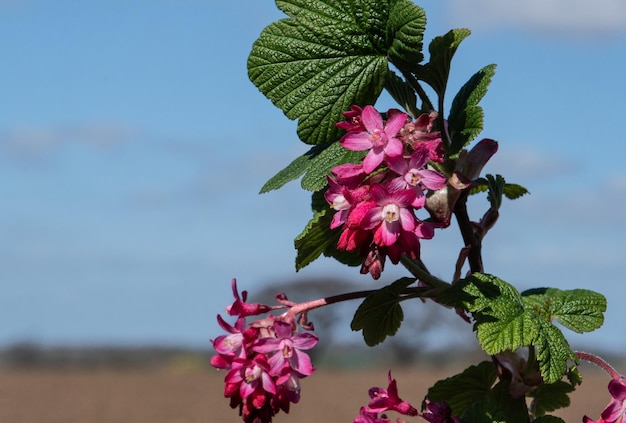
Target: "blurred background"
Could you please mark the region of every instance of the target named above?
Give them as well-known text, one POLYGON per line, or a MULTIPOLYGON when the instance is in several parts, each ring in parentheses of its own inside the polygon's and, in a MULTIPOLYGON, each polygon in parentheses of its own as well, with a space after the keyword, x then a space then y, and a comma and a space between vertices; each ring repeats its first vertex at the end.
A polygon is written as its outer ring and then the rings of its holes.
MULTIPOLYGON (((270 0, 45 1, 41 0, 0 0, 0 199, 0 342, 5 364, 45 357, 68 361, 68 351, 82 351, 83 362, 93 362, 103 350, 197 351, 205 362, 211 339, 221 334, 215 318, 232 300, 230 282, 233 277, 254 298, 269 298, 282 289, 294 300, 304 300, 354 289, 373 289, 407 274, 389 263, 379 282, 324 257, 296 274, 293 241, 310 218, 309 196, 296 181, 273 193, 257 195, 264 182, 309 148, 296 139, 295 126, 247 80, 246 61, 252 44, 264 27, 283 16, 270 0)), ((485 269, 522 289, 544 286, 594 289, 608 297, 605 327, 584 336, 566 333, 575 348, 619 354, 626 346, 623 330, 626 262, 626 173, 623 122, 626 111, 626 4, 618 0, 597 0, 592 7, 581 0, 526 1, 498 0, 423 0, 428 19, 426 42, 454 27, 470 27, 474 34, 462 43, 453 63, 449 92, 454 93, 475 71, 490 63, 498 64, 496 76, 482 104, 486 114, 484 136, 500 141, 500 149, 485 170, 527 187, 532 194, 503 205, 500 220, 484 241, 485 269)), ((472 333, 460 319, 418 301, 407 309, 408 326, 386 348, 402 362, 414 347, 425 356, 473 345, 472 333)), ((357 303, 310 314, 319 327, 321 354, 363 344, 347 325, 357 303)), ((421 245, 424 262, 435 274, 449 281, 462 240, 453 227, 421 245)), ((472 217, 478 220, 487 204, 484 194, 471 200, 472 217)), ((150 362, 142 354, 119 360, 150 362)), ((393 104, 383 97, 378 106, 383 109, 393 104)))

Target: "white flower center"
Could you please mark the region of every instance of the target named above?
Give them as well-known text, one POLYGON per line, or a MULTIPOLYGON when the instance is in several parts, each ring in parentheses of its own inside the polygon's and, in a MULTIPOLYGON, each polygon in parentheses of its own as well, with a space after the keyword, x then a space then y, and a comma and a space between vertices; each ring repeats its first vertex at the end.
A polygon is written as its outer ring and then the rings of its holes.
POLYGON ((413 186, 417 185, 420 181, 422 178, 418 172, 420 172, 416 169, 411 169, 406 173, 404 178, 407 183, 413 186))
POLYGON ((397 205, 392 203, 387 205, 383 207, 382 214, 382 218, 388 222, 389 223, 395 222, 395 221, 399 220, 400 216, 400 209, 397 205))

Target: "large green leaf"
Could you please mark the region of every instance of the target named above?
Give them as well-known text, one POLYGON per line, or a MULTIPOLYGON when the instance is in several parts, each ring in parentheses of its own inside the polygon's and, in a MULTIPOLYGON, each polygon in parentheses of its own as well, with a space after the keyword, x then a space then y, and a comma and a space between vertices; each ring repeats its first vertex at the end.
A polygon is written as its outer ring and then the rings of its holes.
POLYGON ((383 89, 388 68, 388 57, 410 57, 416 60, 420 58, 425 17, 423 10, 408 0, 385 0, 374 2, 363 0, 277 0, 276 5, 289 16, 266 27, 254 44, 248 60, 248 73, 251 81, 278 107, 291 119, 298 119, 298 135, 303 142, 310 144, 322 144, 337 140, 341 134, 341 130, 335 127, 335 123, 342 120, 342 114, 353 104, 365 105, 374 103, 383 89))
MULTIPOLYGON (((446 379, 439 381, 428 390, 427 398, 431 401, 437 402, 441 402, 445 401, 450 407, 453 415, 459 416, 464 414, 471 404, 480 401, 487 399, 497 378, 496 370, 492 361, 484 361, 477 365, 470 366, 462 372, 446 379)), ((424 402, 422 408, 426 407, 424 402)))
MULTIPOLYGON (((471 296, 471 300, 462 299, 462 304, 474 317, 474 327, 477 333, 477 337, 484 351, 492 356, 506 350, 514 351, 523 346, 535 346, 542 378, 547 384, 559 381, 566 372, 568 359, 576 363, 577 359, 561 331, 551 323, 545 312, 525 303, 521 295, 513 286, 494 276, 476 273, 465 279, 458 281, 450 290, 459 290, 471 296)), ((460 293, 457 298, 464 298, 460 293)))

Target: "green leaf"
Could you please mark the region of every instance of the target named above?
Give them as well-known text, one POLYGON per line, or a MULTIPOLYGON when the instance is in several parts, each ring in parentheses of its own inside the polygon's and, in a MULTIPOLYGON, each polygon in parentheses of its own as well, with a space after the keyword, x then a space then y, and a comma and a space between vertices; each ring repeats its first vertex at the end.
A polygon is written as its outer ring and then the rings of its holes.
POLYGON ((469 29, 452 29, 443 36, 435 37, 429 45, 430 59, 428 63, 418 66, 415 72, 416 77, 430 85, 441 98, 444 95, 449 77, 451 61, 460 43, 472 33, 469 29))
POLYGON ((554 326, 541 310, 525 302, 520 294, 513 286, 494 276, 476 273, 465 279, 459 281, 450 289, 460 289, 473 298, 464 303, 465 308, 472 313, 477 337, 484 351, 491 355, 507 350, 514 351, 523 346, 535 346, 542 378, 547 383, 557 382, 566 373, 568 360, 577 361, 576 357, 560 330, 554 326))
POLYGON ((393 3, 387 26, 387 35, 389 40, 392 40, 388 52, 388 57, 392 62, 401 66, 406 65, 410 67, 414 66, 423 60, 422 48, 423 46, 423 35, 426 24, 426 16, 424 10, 411 1, 407 0, 400 0, 393 3))
POLYGON ((322 254, 328 257, 332 257, 344 264, 354 266, 361 264, 361 259, 358 254, 342 251, 338 251, 336 247, 341 233, 341 229, 330 229, 330 224, 333 217, 333 210, 329 207, 324 198, 322 192, 315 192, 312 196, 312 201, 313 217, 308 223, 304 229, 295 239, 294 244, 297 251, 296 260, 296 271, 300 270, 315 260, 322 254))
POLYGON ((520 185, 516 184, 511 184, 507 183, 504 187, 503 193, 508 199, 513 200, 521 197, 524 195, 529 193, 529 191, 524 187, 520 185))
POLYGON ((404 317, 402 309, 399 303, 401 299, 400 294, 406 287, 415 282, 415 278, 401 278, 393 283, 367 296, 363 302, 358 308, 351 323, 352 330, 356 331, 361 330, 365 341, 368 346, 374 346, 384 341, 386 337, 395 335, 400 327, 404 317))
POLYGON ((463 147, 470 143, 483 129, 483 108, 477 105, 486 93, 489 85, 494 74, 496 65, 492 64, 485 67, 472 76, 468 82, 461 88, 453 100, 448 120, 451 144, 448 154, 451 158, 459 153, 463 147))
MULTIPOLYGON (((446 379, 439 381, 428 390, 427 398, 431 401, 438 402, 446 401, 452 410, 452 415, 462 416, 472 403, 486 399, 489 395, 497 377, 496 369, 492 361, 484 361, 477 365, 470 366, 462 372, 446 379)), ((421 408, 425 408, 425 403, 423 403, 421 408)))
POLYGON ((483 192, 488 191, 488 199, 490 202, 492 208, 499 209, 503 195, 509 199, 513 200, 519 198, 525 194, 529 193, 527 189, 520 185, 506 183, 504 178, 500 175, 491 175, 489 174, 484 177, 479 178, 473 182, 472 186, 468 194, 472 195, 483 192))
POLYGON ((391 70, 389 70, 385 85, 385 88, 398 104, 403 107, 405 111, 415 118, 419 116, 421 112, 417 107, 417 100, 415 92, 408 83, 397 75, 391 70))
POLYGON ((543 288, 525 292, 522 294, 525 302, 528 306, 534 307, 538 314, 542 314, 546 319, 550 320, 554 319, 569 329, 578 333, 590 332, 601 327, 604 321, 604 314, 607 305, 605 297, 598 293, 588 290, 580 289, 568 290, 564 291, 554 288, 543 288))
POLYGON ((506 420, 496 402, 491 398, 487 398, 486 400, 474 402, 460 418, 460 423, 511 423, 506 420))
POLYGON ((543 383, 527 395, 533 398, 530 407, 531 412, 536 416, 541 416, 547 413, 570 405, 570 399, 568 395, 576 389, 570 384, 563 381, 559 381, 549 384, 543 383))
POLYGON ((353 151, 343 148, 338 142, 334 142, 329 145, 325 145, 315 146, 301 156, 292 161, 288 166, 279 172, 264 184, 259 193, 266 193, 272 190, 279 189, 287 183, 304 175, 301 184, 304 189, 311 191, 319 191, 327 185, 326 176, 330 174, 332 168, 338 165, 346 163, 358 163, 364 156, 368 152, 358 151, 353 151))
POLYGON ((419 60, 425 19, 423 10, 408 0, 385 0, 374 2, 363 0, 277 0, 276 5, 289 16, 266 27, 253 45, 248 61, 248 75, 253 84, 290 118, 298 120, 298 135, 303 142, 316 145, 338 140, 342 132, 334 124, 342 119, 342 115, 352 104, 365 105, 374 103, 382 91, 388 71, 388 57, 408 56, 413 60, 419 60))
POLYGON ((509 383, 507 382, 501 381, 496 384, 492 390, 492 397, 495 401, 499 410, 504 417, 504 420, 508 423, 528 423, 528 410, 525 397, 523 396, 516 398, 512 398, 509 392, 509 383))
POLYGON ((324 188, 327 184, 326 176, 331 174, 331 169, 341 164, 348 163, 359 163, 368 151, 352 151, 344 148, 338 142, 334 142, 329 147, 325 149, 312 159, 306 173, 302 179, 301 184, 304 189, 311 191, 318 191, 324 188))

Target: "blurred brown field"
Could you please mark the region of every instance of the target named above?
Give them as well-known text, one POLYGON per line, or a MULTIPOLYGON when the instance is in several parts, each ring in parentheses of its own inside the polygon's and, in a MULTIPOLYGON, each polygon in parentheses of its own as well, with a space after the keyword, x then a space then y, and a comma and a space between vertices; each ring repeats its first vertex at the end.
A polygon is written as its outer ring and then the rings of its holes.
MULTIPOLYGON (((222 393, 223 373, 209 368, 182 364, 163 369, 125 370, 68 370, 50 369, 0 370, 0 423, 187 423, 240 422, 237 411, 230 408, 222 393)), ((387 387, 386 370, 340 370, 323 368, 302 382, 302 400, 293 406, 290 414, 276 416, 275 422, 317 423, 322 422, 352 422, 360 407, 368 401, 367 392, 371 386, 387 387)), ((581 422, 584 413, 595 419, 610 399, 606 388, 609 378, 589 366, 582 369, 586 382, 571 396, 574 406, 556 413, 568 422, 581 422)), ((419 405, 428 387, 440 378, 447 377, 461 370, 461 366, 450 365, 446 368, 423 367, 394 370, 393 375, 398 381, 401 397, 419 405)))

